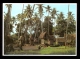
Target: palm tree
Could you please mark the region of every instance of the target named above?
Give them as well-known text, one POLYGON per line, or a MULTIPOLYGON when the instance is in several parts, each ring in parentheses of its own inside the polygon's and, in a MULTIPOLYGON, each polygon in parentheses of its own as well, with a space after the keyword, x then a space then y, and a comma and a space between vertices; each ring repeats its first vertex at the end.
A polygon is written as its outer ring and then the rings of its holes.
MULTIPOLYGON (((55 18, 56 20, 55 14, 56 16, 58 11, 56 11, 56 8, 53 8, 51 12, 52 20, 53 18, 55 23, 54 24, 55 26, 56 21, 55 18)), ((55 28, 54 30, 54 36, 55 34, 55 28)))
MULTIPOLYGON (((68 15, 67 23, 66 32, 66 36, 65 47, 66 49, 67 38, 67 34, 68 26, 69 14, 68 15)), ((68 14, 69 12, 69 4, 68 6, 68 14)))
MULTIPOLYGON (((26 21, 25 24, 26 28, 25 31, 26 31, 25 34, 25 36, 27 31, 26 30, 28 27, 32 27, 33 23, 32 25, 32 18, 35 5, 34 3, 33 7, 32 9, 31 5, 28 4, 28 7, 27 5, 25 10, 24 13, 25 18, 29 19, 28 20, 26 25, 26 21), (27 25, 28 25, 28 26, 27 27, 27 25)), ((31 36, 31 32, 30 30, 30 34, 31 36)), ((26 40, 26 37, 25 38, 26 40)))
POLYGON ((4 53, 6 53, 6 38, 9 33, 10 35, 10 26, 11 14, 11 10, 12 4, 6 4, 6 6, 8 9, 8 11, 5 18, 4 17, 5 21, 4 20, 5 24, 4 22, 5 30, 6 30, 4 34, 5 34, 4 37, 5 35, 4 46, 4 53))
MULTIPOLYGON (((74 23, 75 21, 74 20, 74 16, 73 15, 75 14, 71 14, 73 13, 69 11, 69 4, 68 6, 68 14, 67 21, 66 34, 66 40, 67 42, 67 35, 69 32, 68 33, 69 28, 71 28, 73 26, 70 27, 70 24, 73 25, 74 28, 72 28, 73 30, 72 29, 70 33, 74 31, 75 31, 75 27, 74 23)), ((65 43, 65 49, 66 47, 66 42, 65 43)))
MULTIPOLYGON (((40 21, 43 15, 43 6, 44 8, 43 4, 36 4, 38 5, 37 9, 38 8, 39 15, 40 17, 40 21)), ((41 30, 43 33, 43 26, 41 21, 41 30)))
MULTIPOLYGON (((48 16, 49 16, 51 8, 48 4, 46 8, 45 6, 46 10, 47 13, 48 11, 48 16)), ((48 36, 49 34, 49 18, 48 20, 48 36)))
POLYGON ((11 12, 12 4, 6 4, 6 5, 8 9, 7 18, 8 30, 8 34, 11 34, 9 33, 10 29, 10 24, 11 16, 11 12))
POLYGON ((24 20, 25 16, 23 13, 24 8, 24 4, 23 3, 22 13, 18 14, 17 17, 18 21, 20 22, 19 27, 18 39, 19 38, 21 34, 22 37, 22 32, 23 28, 22 30, 23 25, 22 27, 23 24, 22 24, 24 20))
POLYGON ((34 14, 34 18, 35 28, 35 37, 39 35, 37 34, 38 32, 38 26, 36 25, 39 25, 39 19, 37 13, 34 14))
POLYGON ((21 24, 20 22, 21 26, 21 37, 22 35, 22 27, 23 27, 22 23, 24 20, 24 16, 23 12, 24 8, 24 3, 23 6, 21 16, 21 24))
POLYGON ((7 21, 8 21, 7 17, 7 13, 4 18, 4 30, 5 28, 4 33, 4 53, 6 53, 6 40, 8 33, 8 25, 7 27, 8 23, 7 21))
POLYGON ((18 21, 20 22, 19 27, 18 38, 20 37, 21 29, 21 14, 18 14, 17 17, 18 21))

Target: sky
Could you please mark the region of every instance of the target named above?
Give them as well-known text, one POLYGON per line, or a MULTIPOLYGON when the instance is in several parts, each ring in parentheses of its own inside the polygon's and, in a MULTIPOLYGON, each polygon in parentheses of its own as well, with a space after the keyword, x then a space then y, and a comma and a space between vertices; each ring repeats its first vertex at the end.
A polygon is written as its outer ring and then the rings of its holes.
MULTIPOLYGON (((77 4, 75 3, 43 3, 43 6, 47 7, 45 6, 49 5, 51 8, 51 9, 56 8, 56 10, 60 12, 57 13, 63 12, 63 13, 66 18, 68 11, 68 4, 69 6, 69 11, 71 11, 74 15, 75 20, 77 20, 77 4)), ((15 16, 20 13, 22 13, 23 4, 24 4, 24 10, 28 4, 31 4, 29 5, 33 6, 33 4, 37 4, 39 3, 24 3, 26 4, 23 3, 3 3, 3 16, 4 14, 5 11, 7 14, 7 6, 6 8, 5 4, 12 4, 11 12, 11 16, 15 16)), ((48 15, 47 14, 47 13, 45 9, 43 9, 44 11, 42 12, 45 12, 43 17, 48 15)), ((38 9, 36 9, 37 6, 35 6, 35 10, 34 12, 37 12, 38 9)), ((42 3, 41 2, 41 4, 42 4, 42 3)), ((4 18, 5 17, 3 17, 3 18, 4 18)), ((15 29, 14 30, 15 32, 15 29)))

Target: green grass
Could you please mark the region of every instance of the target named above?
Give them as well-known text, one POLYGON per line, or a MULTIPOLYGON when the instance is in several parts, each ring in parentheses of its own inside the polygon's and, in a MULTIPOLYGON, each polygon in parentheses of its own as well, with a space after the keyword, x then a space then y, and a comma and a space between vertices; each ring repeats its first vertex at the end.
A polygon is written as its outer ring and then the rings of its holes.
POLYGON ((38 50, 34 51, 36 50, 23 50, 25 51, 21 50, 19 51, 17 50, 13 51, 15 52, 9 52, 5 55, 9 54, 7 55, 27 55, 36 54, 40 54, 38 52, 40 51, 38 50))
POLYGON ((12 53, 14 55, 19 54, 22 55, 20 54, 24 55, 22 54, 27 55, 31 55, 29 54, 35 55, 33 54, 42 55, 75 55, 75 47, 71 48, 73 47, 67 47, 65 50, 65 46, 60 46, 62 47, 42 47, 41 50, 29 50, 25 51, 21 50, 19 51, 15 50, 17 51, 6 53, 11 55, 12 53))
POLYGON ((49 54, 54 55, 58 54, 56 55, 60 54, 59 55, 65 54, 68 55, 66 54, 70 55, 75 54, 75 48, 71 48, 67 47, 66 50, 64 46, 61 47, 47 47, 40 50, 40 54, 49 54))

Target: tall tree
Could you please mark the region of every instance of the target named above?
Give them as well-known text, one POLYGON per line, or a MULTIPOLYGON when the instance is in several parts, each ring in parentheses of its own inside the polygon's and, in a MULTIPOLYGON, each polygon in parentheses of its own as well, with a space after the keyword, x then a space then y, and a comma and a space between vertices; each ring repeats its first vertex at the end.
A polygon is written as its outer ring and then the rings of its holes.
MULTIPOLYGON (((40 18, 40 21, 42 19, 43 15, 43 4, 37 4, 38 6, 38 10, 40 18)), ((41 21, 41 30, 43 33, 43 26, 41 21)))
POLYGON ((73 15, 72 12, 68 12, 68 16, 69 14, 68 20, 66 20, 68 23, 68 27, 67 31, 68 33, 66 34, 70 33, 70 34, 74 32, 75 32, 76 29, 75 24, 75 20, 73 15))
POLYGON ((8 25, 7 23, 8 29, 8 34, 11 34, 9 33, 10 31, 10 24, 11 16, 11 12, 12 4, 6 4, 6 6, 8 9, 7 17, 7 21, 8 25))
POLYGON ((8 9, 8 11, 5 18, 4 22, 5 30, 7 31, 4 31, 4 38, 5 36, 4 40, 5 38, 4 43, 4 53, 6 53, 6 39, 8 34, 10 34, 10 26, 11 14, 11 10, 12 4, 6 4, 6 5, 8 9))
MULTIPOLYGON (((47 13, 48 11, 48 16, 49 16, 51 8, 48 4, 46 8, 45 6, 46 10, 47 13)), ((49 34, 49 22, 50 20, 48 18, 48 36, 49 34)))
POLYGON ((57 32, 55 32, 61 36, 64 36, 64 34, 66 27, 65 29, 66 25, 66 22, 64 18, 64 16, 62 12, 61 11, 57 18, 57 27, 56 25, 57 32))
POLYGON ((21 26, 22 24, 21 29, 21 37, 22 35, 22 27, 23 27, 22 23, 24 20, 24 16, 23 12, 24 8, 24 3, 23 6, 21 16, 21 26))
MULTIPOLYGON (((49 20, 51 20, 51 17, 50 16, 46 16, 44 19, 43 27, 45 32, 46 31, 48 35, 48 19, 49 20)), ((53 29, 52 23, 53 22, 49 21, 49 31, 50 29, 49 34, 52 35, 52 27, 53 29)))
MULTIPOLYGON (((56 8, 53 8, 51 12, 51 17, 53 21, 54 18, 54 27, 56 23, 56 17, 54 16, 57 16, 57 12, 59 11, 56 11, 56 8)), ((55 27, 54 29, 54 36, 55 34, 55 27)))
MULTIPOLYGON (((27 24, 25 23, 26 28, 25 29, 25 36, 27 31, 26 30, 26 29, 30 29, 29 33, 30 31, 30 35, 32 35, 32 32, 31 34, 33 27, 33 22, 32 24, 33 20, 32 18, 35 5, 31 6, 29 3, 27 7, 26 5, 26 8, 24 12, 25 18, 28 19, 27 24)), ((25 38, 26 40, 26 35, 25 38)))
POLYGON ((38 26, 37 26, 39 23, 39 18, 37 13, 35 13, 34 16, 34 20, 35 26, 34 24, 35 28, 35 38, 38 37, 38 26))
MULTIPOLYGON (((67 41, 67 35, 68 26, 69 14, 68 15, 67 23, 66 32, 66 40, 67 41)), ((69 12, 69 4, 68 6, 68 14, 69 12)), ((66 43, 68 42, 66 42, 65 41, 65 49, 66 47, 66 43)))
POLYGON ((18 29, 18 39, 20 37, 21 33, 21 14, 18 14, 17 16, 18 22, 19 20, 18 29))

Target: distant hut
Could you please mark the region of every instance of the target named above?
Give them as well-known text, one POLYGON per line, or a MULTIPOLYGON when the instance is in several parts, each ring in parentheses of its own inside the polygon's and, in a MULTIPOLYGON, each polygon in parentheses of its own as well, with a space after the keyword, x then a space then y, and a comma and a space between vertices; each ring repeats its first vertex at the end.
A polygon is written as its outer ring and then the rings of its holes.
POLYGON ((70 44, 75 45, 75 40, 76 42, 75 38, 76 40, 76 34, 68 34, 67 37, 67 41, 66 38, 66 34, 64 34, 64 37, 56 37, 56 42, 61 45, 65 45, 65 41, 67 44, 68 45, 72 45, 70 44), (72 44, 73 41, 74 44, 72 44))
POLYGON ((42 32, 39 37, 40 41, 41 39, 41 44, 44 45, 44 44, 53 45, 54 40, 55 42, 55 37, 53 35, 49 35, 49 37, 46 32, 42 32))
POLYGON ((59 37, 59 35, 56 35, 56 43, 58 43, 60 45, 65 45, 66 39, 66 35, 65 32, 63 37, 59 37))
POLYGON ((42 32, 39 37, 40 41, 41 39, 41 44, 44 45, 44 39, 46 35, 45 36, 46 32, 42 32))
POLYGON ((56 37, 56 42, 58 42, 58 44, 63 45, 65 45, 65 38, 63 37, 58 37, 57 39, 56 37))

